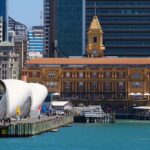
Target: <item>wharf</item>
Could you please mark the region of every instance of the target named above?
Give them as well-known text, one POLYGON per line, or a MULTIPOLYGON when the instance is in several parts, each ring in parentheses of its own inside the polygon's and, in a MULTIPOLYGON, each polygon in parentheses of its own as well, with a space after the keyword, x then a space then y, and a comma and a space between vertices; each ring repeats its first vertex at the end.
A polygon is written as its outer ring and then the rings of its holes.
POLYGON ((114 123, 115 121, 115 115, 113 114, 108 114, 104 113, 104 112, 101 108, 101 106, 89 106, 87 107, 78 107, 74 108, 76 109, 76 115, 74 117, 74 122, 89 123, 114 123))
POLYGON ((100 116, 96 115, 98 116, 94 115, 96 116, 91 115, 87 116, 74 116, 74 122, 83 123, 114 123, 115 121, 115 115, 111 114, 107 114, 103 116, 100 116))
POLYGON ((44 116, 39 119, 23 119, 20 121, 19 122, 13 121, 10 123, 6 123, 5 126, 2 126, 2 124, 0 124, 0 137, 27 137, 36 135, 41 134, 41 133, 50 131, 57 128, 62 127, 68 124, 73 123, 73 116, 54 116, 46 117, 48 116, 44 116))

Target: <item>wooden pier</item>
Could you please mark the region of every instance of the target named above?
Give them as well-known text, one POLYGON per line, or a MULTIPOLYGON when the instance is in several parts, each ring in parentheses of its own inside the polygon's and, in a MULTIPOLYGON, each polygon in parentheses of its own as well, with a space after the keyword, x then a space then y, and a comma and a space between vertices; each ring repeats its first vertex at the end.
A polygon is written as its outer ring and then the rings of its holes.
POLYGON ((39 119, 25 119, 18 122, 14 121, 13 121, 9 124, 5 124, 5 126, 0 125, 0 137, 27 137, 32 136, 43 133, 43 132, 47 132, 57 128, 62 127, 68 124, 73 123, 73 116, 59 116, 47 117, 45 116, 39 119))

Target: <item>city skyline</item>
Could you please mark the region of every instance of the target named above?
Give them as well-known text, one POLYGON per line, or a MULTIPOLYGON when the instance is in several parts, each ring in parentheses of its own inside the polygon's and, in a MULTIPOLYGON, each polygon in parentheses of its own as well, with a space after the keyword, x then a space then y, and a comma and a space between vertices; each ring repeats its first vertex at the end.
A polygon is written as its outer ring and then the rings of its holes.
MULTIPOLYGON (((28 26, 26 27, 30 27, 36 25, 40 25, 41 23, 40 15, 42 10, 43 12, 43 1, 41 0, 22 0, 24 1, 16 0, 8 0, 8 15, 13 18, 17 21, 18 21, 26 25, 28 26), (33 8, 35 9, 32 9, 33 5, 36 1, 36 7, 33 8)), ((43 24, 43 21, 42 22, 43 24)))

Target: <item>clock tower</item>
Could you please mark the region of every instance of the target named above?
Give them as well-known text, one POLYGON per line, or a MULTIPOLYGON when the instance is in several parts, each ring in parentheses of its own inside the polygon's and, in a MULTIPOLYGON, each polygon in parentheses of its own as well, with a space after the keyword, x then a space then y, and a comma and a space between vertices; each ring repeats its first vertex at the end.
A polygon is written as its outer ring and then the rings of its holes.
POLYGON ((87 52, 87 56, 90 57, 103 57, 104 55, 105 46, 103 44, 103 32, 97 16, 94 16, 88 31, 88 43, 86 51, 87 52))

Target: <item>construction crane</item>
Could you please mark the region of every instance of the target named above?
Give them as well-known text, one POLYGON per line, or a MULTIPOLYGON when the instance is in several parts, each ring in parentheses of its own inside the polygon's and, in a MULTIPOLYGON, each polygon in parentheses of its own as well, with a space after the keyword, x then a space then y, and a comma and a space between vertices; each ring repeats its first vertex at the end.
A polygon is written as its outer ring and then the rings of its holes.
POLYGON ((43 11, 41 11, 40 14, 40 26, 43 26, 43 11))

